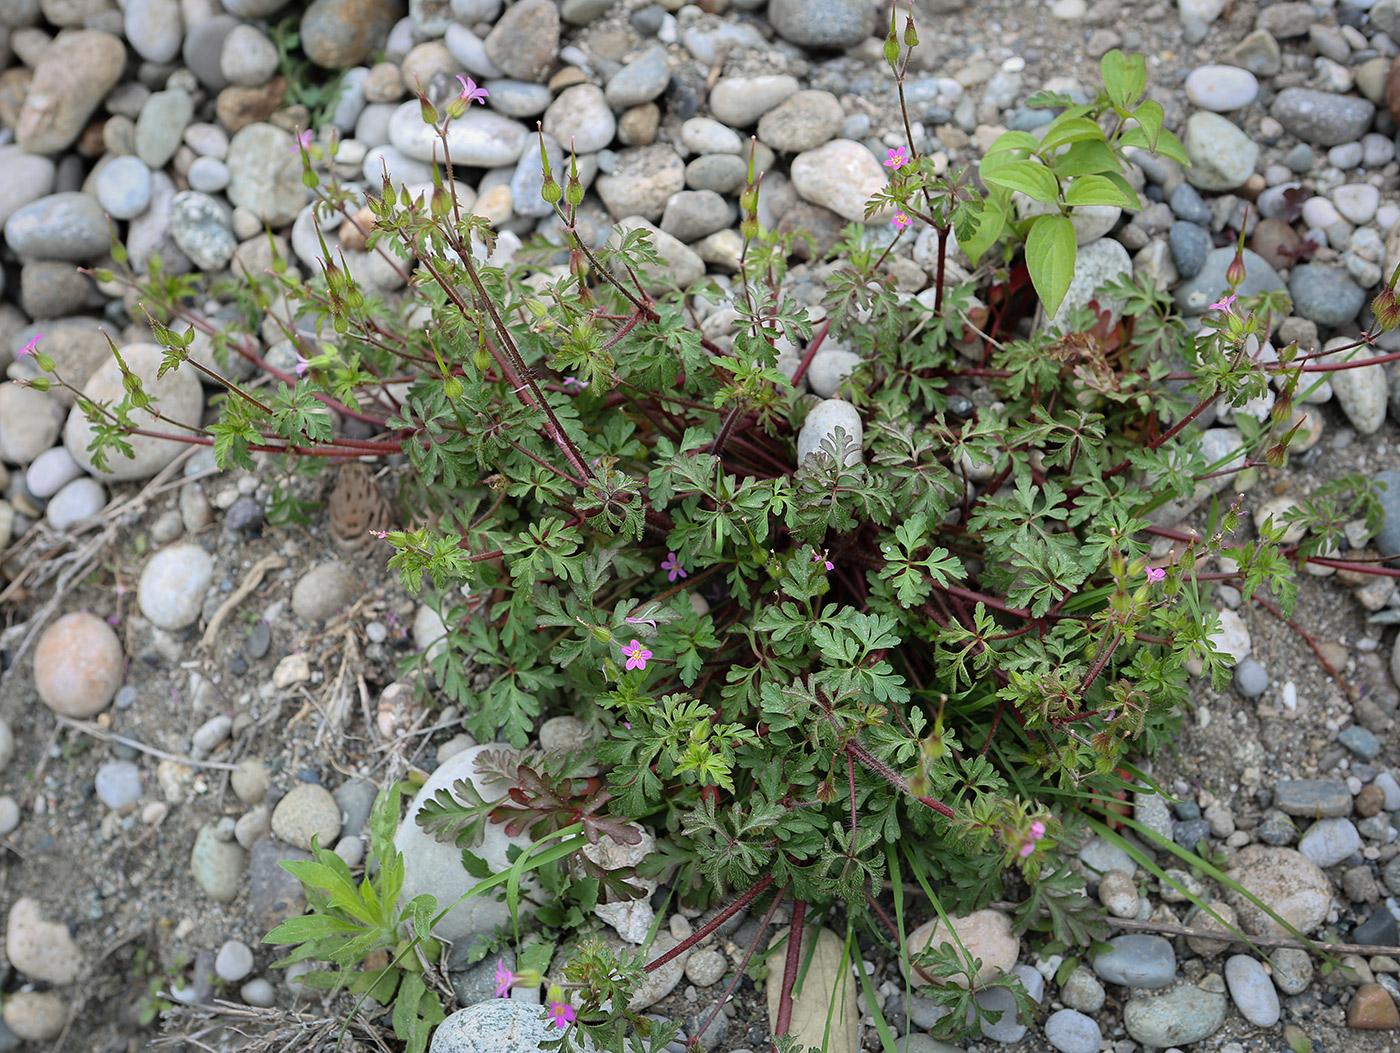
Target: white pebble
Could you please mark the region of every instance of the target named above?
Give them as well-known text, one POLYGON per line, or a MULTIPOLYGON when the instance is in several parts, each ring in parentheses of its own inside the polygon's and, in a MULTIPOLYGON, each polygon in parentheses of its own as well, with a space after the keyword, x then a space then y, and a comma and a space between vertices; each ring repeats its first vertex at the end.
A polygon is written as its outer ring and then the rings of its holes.
POLYGON ((215 971, 218 977, 225 982, 233 983, 243 980, 252 972, 254 964, 253 952, 246 944, 237 940, 229 940, 222 945, 215 959, 215 971))
POLYGON ((275 992, 271 983, 264 978, 257 978, 242 985, 240 989, 240 996, 247 1005, 265 1008, 271 1007, 275 1001, 275 992))

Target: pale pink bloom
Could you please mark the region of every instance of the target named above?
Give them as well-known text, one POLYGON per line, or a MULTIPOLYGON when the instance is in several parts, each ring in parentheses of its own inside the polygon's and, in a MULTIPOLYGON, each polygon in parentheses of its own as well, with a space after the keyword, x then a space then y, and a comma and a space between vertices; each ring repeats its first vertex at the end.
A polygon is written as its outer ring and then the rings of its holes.
POLYGON ((563 1003, 551 1003, 548 1011, 550 1019, 557 1028, 564 1029, 576 1019, 576 1012, 573 1007, 563 1003))
POLYGON ((657 623, 655 619, 643 618, 635 618, 630 616, 625 618, 625 622, 632 624, 646 624, 650 626, 655 630, 657 627, 657 623))
POLYGON ((1164 579, 1166 575, 1165 569, 1159 568, 1147 568, 1146 575, 1149 583, 1161 583, 1164 579))
POLYGON ((897 230, 902 231, 911 224, 911 219, 905 212, 898 212, 893 218, 892 222, 897 230))
POLYGON ((653 658, 653 652, 643 647, 638 640, 633 639, 628 646, 622 648, 623 654, 627 656, 626 670, 645 670, 647 660, 653 658))
POLYGON ((509 997, 510 987, 517 978, 515 974, 505 966, 502 958, 498 958, 496 965, 494 977, 496 985, 496 996, 502 998, 509 997))
POLYGON ((1219 310, 1229 312, 1233 312, 1233 305, 1237 298, 1235 294, 1230 294, 1218 302, 1210 305, 1206 310, 1219 310))
POLYGON ((298 377, 304 376, 310 364, 309 360, 303 356, 299 351, 296 355, 296 362, 295 371, 298 377))
POLYGON ((313 132, 309 129, 297 131, 294 138, 294 142, 291 148, 293 153, 298 153, 303 149, 309 149, 313 140, 313 132))
POLYGON ((666 560, 662 560, 661 569, 668 571, 668 581, 674 582, 679 578, 687 578, 688 574, 681 564, 676 552, 669 552, 666 560))
POLYGON ((588 381, 575 377, 570 376, 563 379, 563 385, 566 390, 577 392, 586 390, 588 386, 588 381))
POLYGON ((826 572, 834 570, 834 564, 828 559, 826 549, 819 553, 814 552, 813 561, 817 563, 824 563, 826 572))
POLYGON ((38 343, 43 337, 44 333, 37 333, 17 354, 17 358, 36 353, 38 343))
POLYGON ((456 76, 463 88, 459 98, 466 100, 469 104, 474 101, 479 102, 485 105, 489 93, 485 88, 477 86, 474 80, 469 77, 465 78, 460 75, 456 76))

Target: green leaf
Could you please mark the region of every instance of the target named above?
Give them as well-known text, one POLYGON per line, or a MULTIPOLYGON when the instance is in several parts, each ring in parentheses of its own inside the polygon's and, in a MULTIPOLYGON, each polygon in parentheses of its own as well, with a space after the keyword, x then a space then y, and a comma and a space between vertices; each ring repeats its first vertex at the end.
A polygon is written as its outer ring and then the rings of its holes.
POLYGON ((1090 175, 1079 176, 1071 182, 1066 190, 1065 201, 1072 206, 1089 205, 1104 205, 1134 208, 1138 203, 1135 197, 1129 197, 1105 175, 1090 175))
POLYGON ((1038 161, 1018 160, 997 167, 990 173, 982 172, 984 182, 1001 186, 1024 193, 1036 200, 1048 203, 1056 203, 1059 195, 1059 186, 1054 174, 1038 161))
MULTIPOLYGON (((1104 141, 1096 140, 1082 140, 1070 145, 1063 154, 1054 158, 1052 162, 1055 173, 1062 178, 1118 171, 1121 167, 1119 160, 1104 141)), ((1141 129, 1131 129, 1130 133, 1135 130, 1140 133, 1141 129)))
POLYGON ((1048 315, 1053 315, 1059 308, 1074 276, 1076 253, 1076 237, 1072 223, 1067 216, 1042 216, 1035 220, 1026 242, 1026 262, 1034 286, 1048 315))
POLYGON ((1058 147, 1079 141, 1096 139, 1101 141, 1105 139, 1103 131, 1096 122, 1086 117, 1067 119, 1062 117, 1051 123, 1049 130, 1041 141, 1038 152, 1043 155, 1058 147))
POLYGON ((337 935, 357 934, 363 932, 362 928, 354 923, 327 915, 314 914, 286 919, 263 938, 263 942, 274 944, 300 943, 337 935))
POLYGON ((1147 80, 1145 60, 1142 55, 1126 56, 1121 50, 1115 49, 1102 56, 1101 71, 1107 95, 1117 106, 1126 109, 1134 105, 1145 89, 1147 80))

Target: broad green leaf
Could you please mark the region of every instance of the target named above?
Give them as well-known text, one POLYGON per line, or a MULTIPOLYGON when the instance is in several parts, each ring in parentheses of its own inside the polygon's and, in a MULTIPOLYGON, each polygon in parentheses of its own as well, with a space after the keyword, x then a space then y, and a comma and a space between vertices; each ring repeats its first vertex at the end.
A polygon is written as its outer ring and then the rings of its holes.
POLYGON ((1076 238, 1072 222, 1066 216, 1042 216, 1035 219, 1026 243, 1026 263, 1034 286, 1048 315, 1053 315, 1058 309, 1073 278, 1076 254, 1076 238))
POLYGON ((998 167, 990 174, 982 172, 984 182, 991 183, 1024 193, 1036 200, 1053 204, 1058 200, 1059 186, 1054 174, 1042 164, 1029 160, 1018 160, 998 167))
POLYGON ((972 237, 967 239, 959 239, 959 246, 968 256, 975 266, 983 255, 999 240, 1005 227, 1006 211, 1001 195, 988 195, 982 202, 972 237))
POLYGON ((1082 140, 1070 145, 1063 154, 1052 159, 1052 165, 1055 172, 1061 178, 1118 171, 1121 167, 1119 160, 1109 148, 1105 142, 1096 140, 1082 140))
POLYGON ((990 161, 999 164, 1005 162, 1001 155, 1011 152, 1021 151, 1034 152, 1040 145, 1039 141, 1029 132, 1019 131, 1008 131, 1002 135, 995 141, 983 160, 983 167, 990 161))
POLYGON ((1147 78, 1144 56, 1138 55, 1126 56, 1121 50, 1115 49, 1102 56, 1101 72, 1107 94, 1116 105, 1125 109, 1132 107, 1145 89, 1147 78))
POLYGON ((1154 148, 1164 120, 1164 110, 1160 103, 1153 100, 1148 100, 1141 103, 1133 112, 1133 117, 1147 134, 1150 142, 1154 144, 1154 148))
POLYGON ((1103 131, 1096 122, 1085 117, 1080 117, 1066 120, 1062 117, 1052 123, 1040 145, 1039 151, 1042 155, 1061 146, 1083 140, 1097 139, 1102 141, 1105 137, 1103 131))
POLYGON ((1085 205, 1104 205, 1131 208, 1137 204, 1136 198, 1125 195, 1120 188, 1103 175, 1084 175, 1073 180, 1066 189, 1065 201, 1072 206, 1085 205))
POLYGON ((1136 147, 1152 151, 1177 161, 1185 166, 1190 166, 1190 161, 1179 139, 1171 132, 1165 129, 1161 130, 1154 145, 1143 128, 1139 126, 1127 129, 1119 139, 1119 148, 1125 150, 1136 147))
POLYGON ((344 935, 361 933, 363 929, 353 923, 327 915, 313 914, 286 919, 263 938, 263 942, 274 944, 299 943, 339 934, 344 935))

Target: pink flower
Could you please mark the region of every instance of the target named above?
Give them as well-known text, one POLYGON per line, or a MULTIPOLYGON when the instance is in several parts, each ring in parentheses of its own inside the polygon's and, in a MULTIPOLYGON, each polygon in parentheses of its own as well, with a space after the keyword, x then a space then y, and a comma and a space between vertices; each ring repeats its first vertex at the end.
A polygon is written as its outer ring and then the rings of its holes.
POLYGON ((43 337, 44 333, 38 333, 18 352, 17 358, 36 353, 38 343, 43 337))
POLYGON ((459 98, 466 100, 469 104, 474 101, 481 102, 484 106, 489 93, 486 89, 477 86, 474 80, 457 74, 456 78, 462 84, 463 88, 459 98))
POLYGON ((1210 305, 1206 310, 1219 310, 1228 312, 1232 312, 1234 304, 1237 298, 1235 294, 1230 294, 1218 302, 1210 305))
POLYGON ((1021 845, 1019 852, 1019 857, 1023 859, 1027 858, 1035 851, 1035 845, 1033 841, 1028 841, 1021 845))
POLYGON ((1040 840, 1045 836, 1046 830, 1045 824, 1040 819, 1032 822, 1030 829, 1030 834, 1033 840, 1040 840))
POLYGON ((897 230, 902 231, 910 225, 911 221, 909 216, 903 212, 897 212, 893 219, 892 223, 897 230))
POLYGON ((642 618, 636 618, 628 616, 624 619, 626 623, 635 624, 648 624, 654 631, 657 627, 656 619, 642 618))
POLYGON ((303 149, 307 149, 311 146, 313 139, 313 132, 309 129, 297 131, 294 138, 294 142, 291 148, 293 153, 298 153, 303 149))
POLYGON ((576 392, 580 392, 587 389, 589 385, 588 381, 575 377, 570 376, 563 379, 563 385, 566 390, 576 392))
POLYGON ((677 553, 671 551, 666 559, 661 562, 661 569, 668 571, 668 581, 674 582, 679 578, 687 578, 688 574, 679 561, 677 553))
POLYGON ((564 1003, 555 1002, 550 1004, 548 1014, 551 1021, 557 1028, 564 1029, 576 1019, 576 1012, 574 1008, 564 1003))
POLYGON ((653 652, 643 647, 638 640, 633 639, 628 646, 622 648, 623 654, 627 656, 626 669, 631 670, 636 669, 645 670, 647 660, 653 658, 653 652))
POLYGON ((370 530, 369 534, 382 540, 387 539, 387 531, 381 530, 370 530))
POLYGON ((296 355, 296 362, 295 371, 298 377, 304 376, 310 364, 308 359, 303 356, 299 351, 296 355))
POLYGON ((505 966, 502 958, 498 958, 496 965, 494 977, 496 985, 496 997, 509 997, 509 989, 517 978, 515 974, 505 966))
POLYGON ((897 170, 909 162, 910 159, 904 155, 904 146, 896 148, 891 148, 888 152, 887 160, 882 165, 897 170))
POLYGON ((825 564, 825 569, 827 572, 834 570, 834 565, 830 560, 826 558, 827 554, 826 549, 819 553, 814 552, 813 562, 825 564))
POLYGON ((1165 569, 1159 568, 1149 568, 1145 571, 1149 583, 1161 583, 1164 579, 1166 575, 1165 569))

